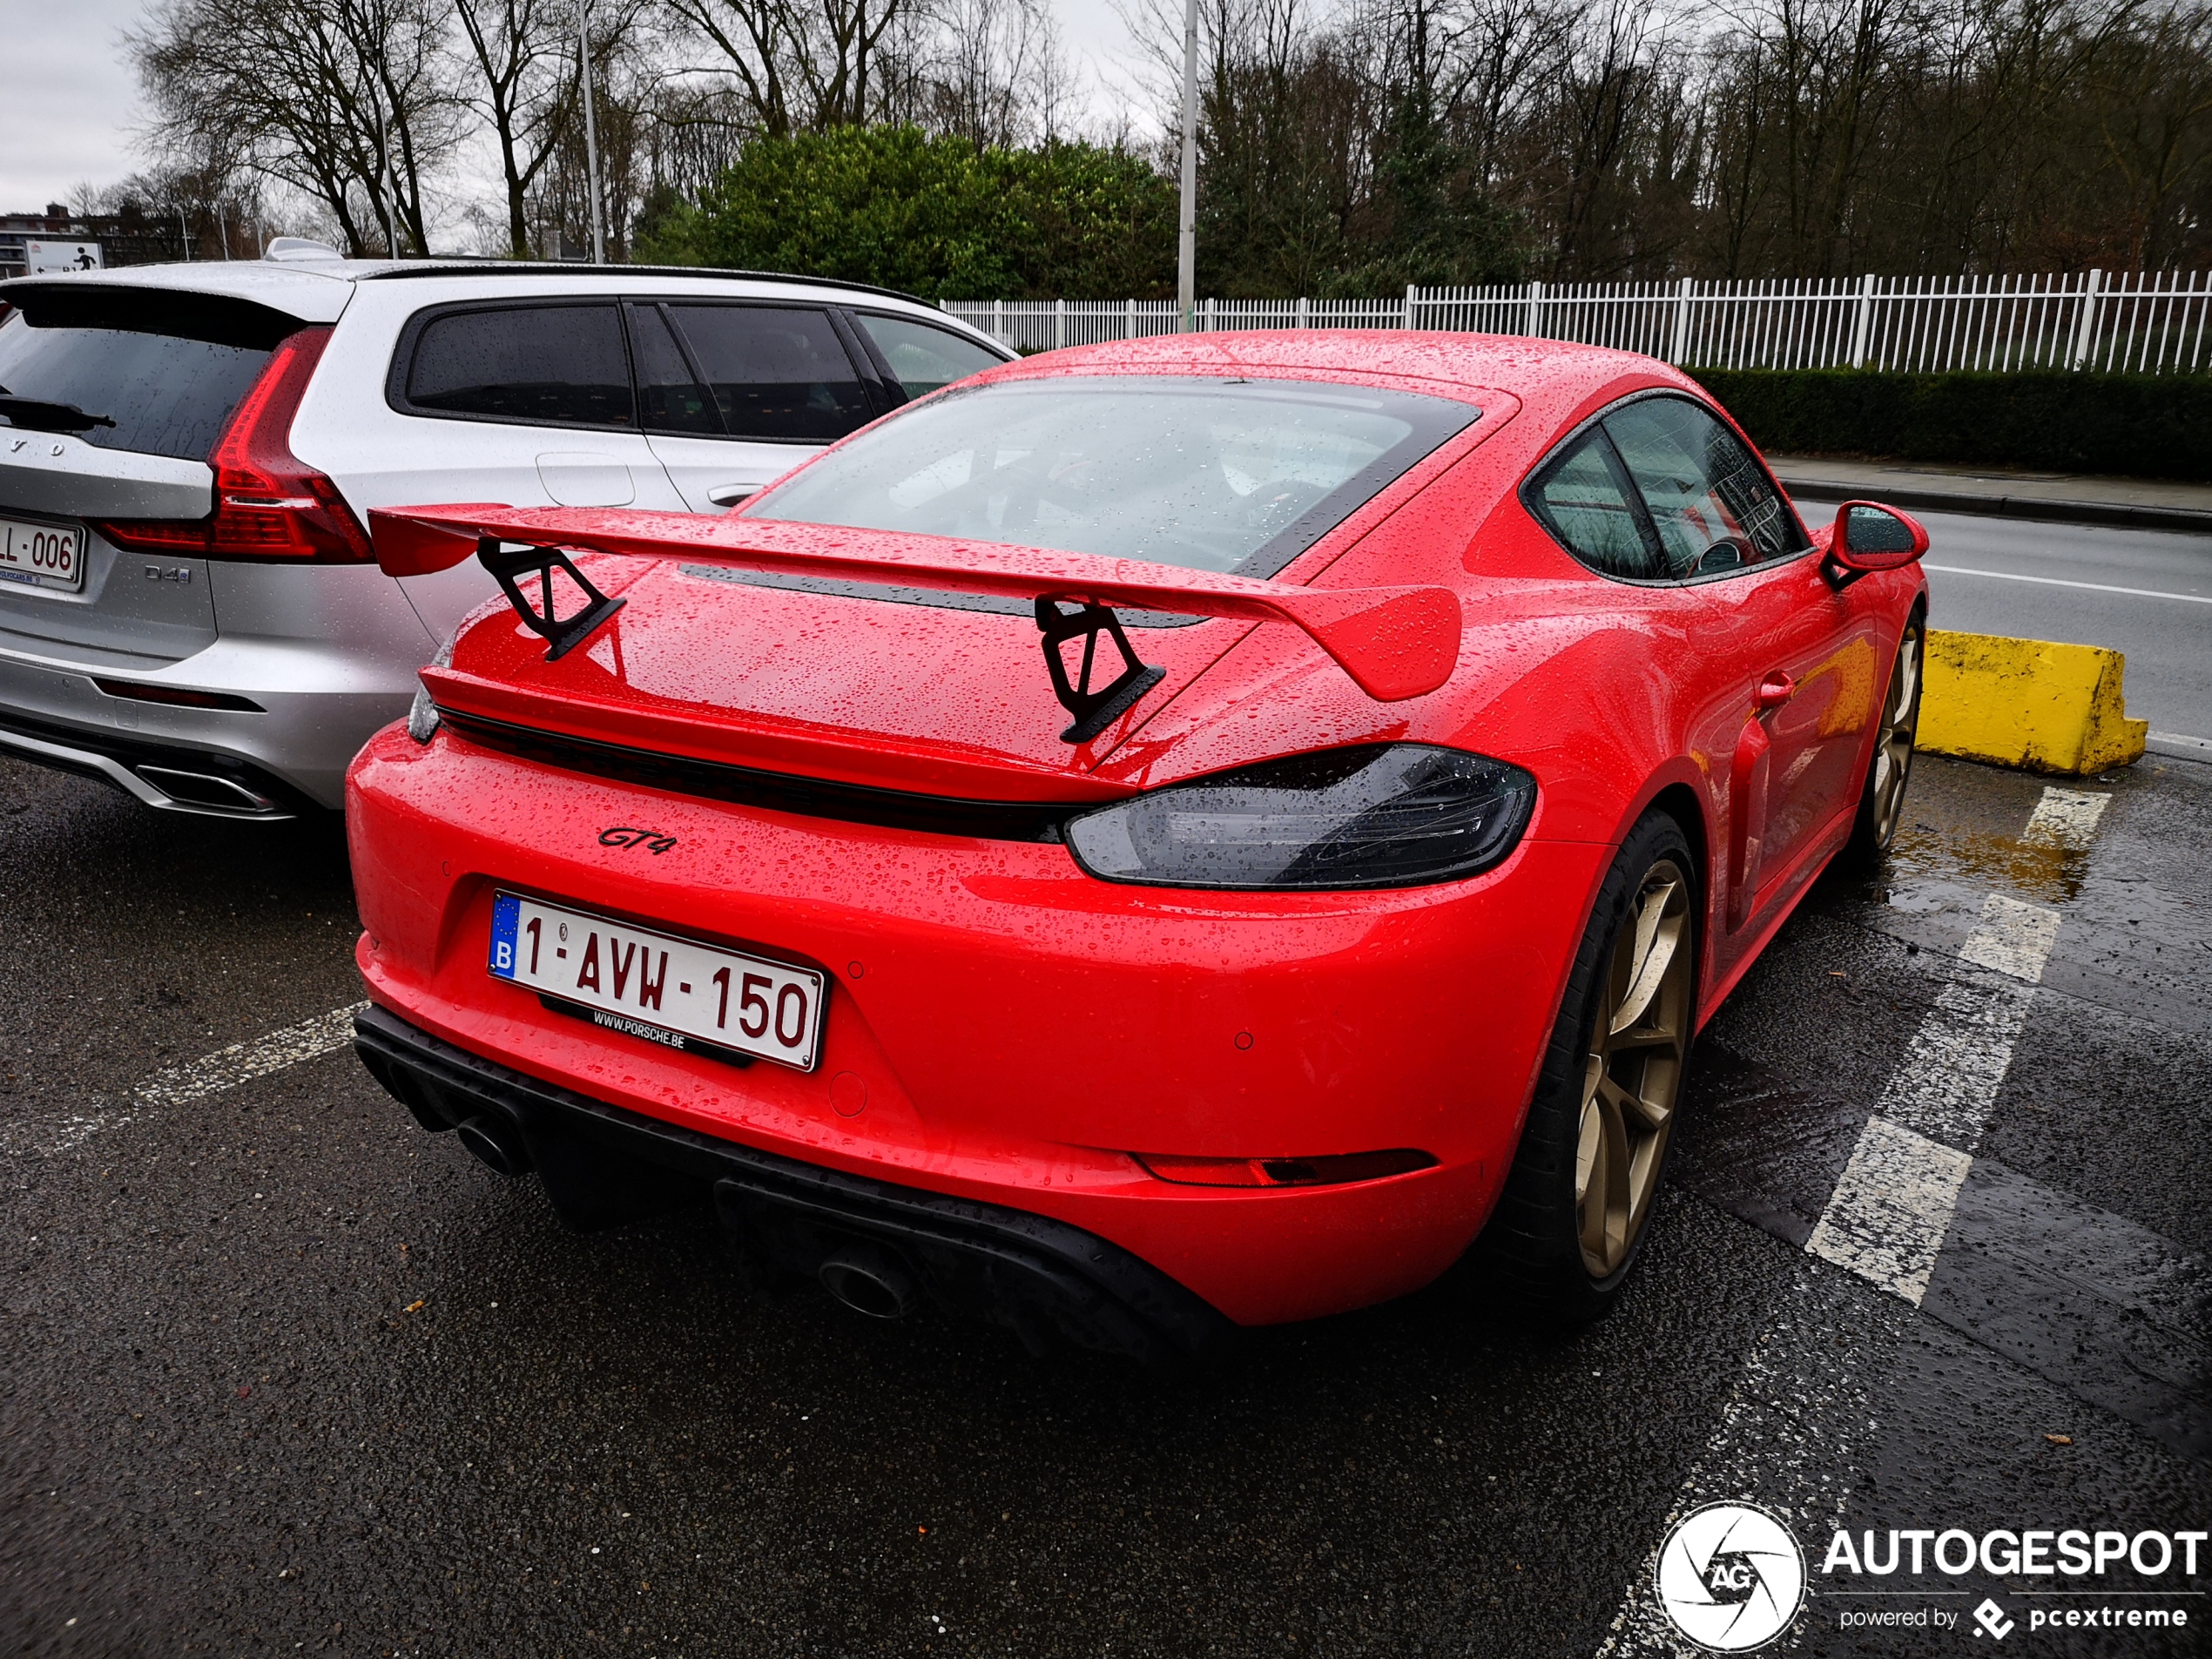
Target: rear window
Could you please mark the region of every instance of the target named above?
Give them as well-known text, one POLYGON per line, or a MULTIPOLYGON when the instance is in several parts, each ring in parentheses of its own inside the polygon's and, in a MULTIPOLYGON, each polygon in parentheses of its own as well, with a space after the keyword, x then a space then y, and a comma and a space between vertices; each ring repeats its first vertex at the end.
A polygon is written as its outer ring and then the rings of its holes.
POLYGON ((628 355, 617 310, 611 303, 484 308, 435 314, 421 327, 409 354, 403 393, 406 405, 419 412, 529 424, 624 428, 636 425, 628 355))
POLYGON ((281 337, 301 325, 256 307, 232 310, 156 294, 42 301, 30 297, 0 325, 0 426, 45 432, 64 432, 104 448, 197 460, 206 459, 281 337))
POLYGON ((928 534, 1125 557, 1195 570, 1270 577, 1437 447, 1480 418, 1477 408, 1454 400, 1359 387, 1173 377, 1073 378, 1000 382, 957 390, 902 410, 775 488, 744 516, 928 534))

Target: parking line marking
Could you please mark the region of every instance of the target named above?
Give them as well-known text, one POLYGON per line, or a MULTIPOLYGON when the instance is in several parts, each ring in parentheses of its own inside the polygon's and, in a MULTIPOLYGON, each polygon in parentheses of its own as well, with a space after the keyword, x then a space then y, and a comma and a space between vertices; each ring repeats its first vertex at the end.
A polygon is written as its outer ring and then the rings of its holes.
POLYGON ((10 1155, 28 1150, 51 1155, 69 1151, 99 1132, 129 1124, 143 1111, 185 1104, 332 1052, 352 1042, 354 1015, 368 1006, 367 1002, 348 1005, 253 1039, 240 1041, 192 1062, 160 1071, 132 1088, 125 1103, 117 1108, 77 1116, 34 1130, 26 1125, 0 1135, 0 1153, 10 1155))
POLYGON ((1979 922, 1959 951, 1960 959, 2032 985, 2039 981, 2055 941, 2060 916, 2055 910, 2016 900, 2000 893, 1992 893, 1986 898, 1979 922))
MULTIPOLYGON (((1846 1269, 1888 1294, 1868 1315, 1892 1341, 1907 1327, 1882 1321, 1918 1319, 1982 1135, 2057 937, 2060 913, 1992 892, 1958 960, 1988 974, 1955 978, 1942 988, 1882 1093, 1805 1244, 1806 1252, 1846 1269)), ((1708 1498, 1754 1498, 1800 1523, 1841 1513, 1855 1474, 1849 1437, 1873 1429, 1863 1389, 1838 1383, 1828 1344, 1806 1340, 1791 1322, 1751 1353, 1703 1457, 1685 1479, 1666 1526, 1708 1498)), ((1689 1656, 1697 1652, 1670 1627, 1656 1602, 1656 1544, 1597 1649, 1600 1659, 1649 1653, 1689 1656)), ((2061 845, 2084 851, 2105 810, 2062 799, 2090 792, 2048 790, 2036 811, 2047 833, 2078 837, 2061 845)))
POLYGON ((1956 574, 2136 597, 2212 604, 2212 596, 2200 596, 2031 576, 2016 573, 1923 563, 1925 570, 1948 574, 1956 574))
POLYGON ((1876 1115, 1870 1118, 1839 1181, 1804 1248, 1811 1253, 1838 1265, 1917 1307, 1920 1305, 1973 1161, 1972 1157, 1876 1115))
POLYGON ((2111 798, 2108 793, 2068 790, 2047 786, 2021 838, 2027 842, 2077 853, 2086 852, 2111 798))

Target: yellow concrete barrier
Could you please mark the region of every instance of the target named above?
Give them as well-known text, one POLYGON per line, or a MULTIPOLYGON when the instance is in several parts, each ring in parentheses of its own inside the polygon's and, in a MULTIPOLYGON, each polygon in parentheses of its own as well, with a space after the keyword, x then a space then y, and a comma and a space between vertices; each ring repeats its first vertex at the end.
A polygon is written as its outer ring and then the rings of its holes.
POLYGON ((2080 774, 2131 763, 2144 752, 2148 721, 2126 717, 2123 690, 2124 653, 2100 647, 1931 630, 1926 636, 1925 680, 1917 741, 1919 750, 2044 772, 2080 774))

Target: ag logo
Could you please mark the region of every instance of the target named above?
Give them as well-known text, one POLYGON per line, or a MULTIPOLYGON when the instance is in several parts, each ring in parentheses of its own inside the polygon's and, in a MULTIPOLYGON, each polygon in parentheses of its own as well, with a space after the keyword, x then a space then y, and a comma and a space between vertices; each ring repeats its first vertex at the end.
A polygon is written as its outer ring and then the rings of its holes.
POLYGON ((1661 1548, 1656 1581, 1661 1606, 1677 1630, 1703 1649, 1725 1653, 1746 1652, 1772 1641, 1787 1629, 1804 1602, 1806 1572, 1802 1554, 1790 1530, 1772 1514, 1752 1505, 1724 1502, 1707 1505, 1687 1514, 1670 1530, 1661 1548))

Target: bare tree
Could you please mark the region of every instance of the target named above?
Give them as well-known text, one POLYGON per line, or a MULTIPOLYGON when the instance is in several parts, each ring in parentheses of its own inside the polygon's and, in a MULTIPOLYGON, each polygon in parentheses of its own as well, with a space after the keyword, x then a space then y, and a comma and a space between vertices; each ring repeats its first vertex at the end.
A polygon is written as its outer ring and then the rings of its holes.
POLYGON ((446 17, 436 0, 165 0, 126 41, 157 116, 152 136, 167 152, 189 154, 218 142, 233 147, 243 165, 307 194, 327 209, 353 254, 429 246, 425 190, 460 136, 443 47, 446 17))

